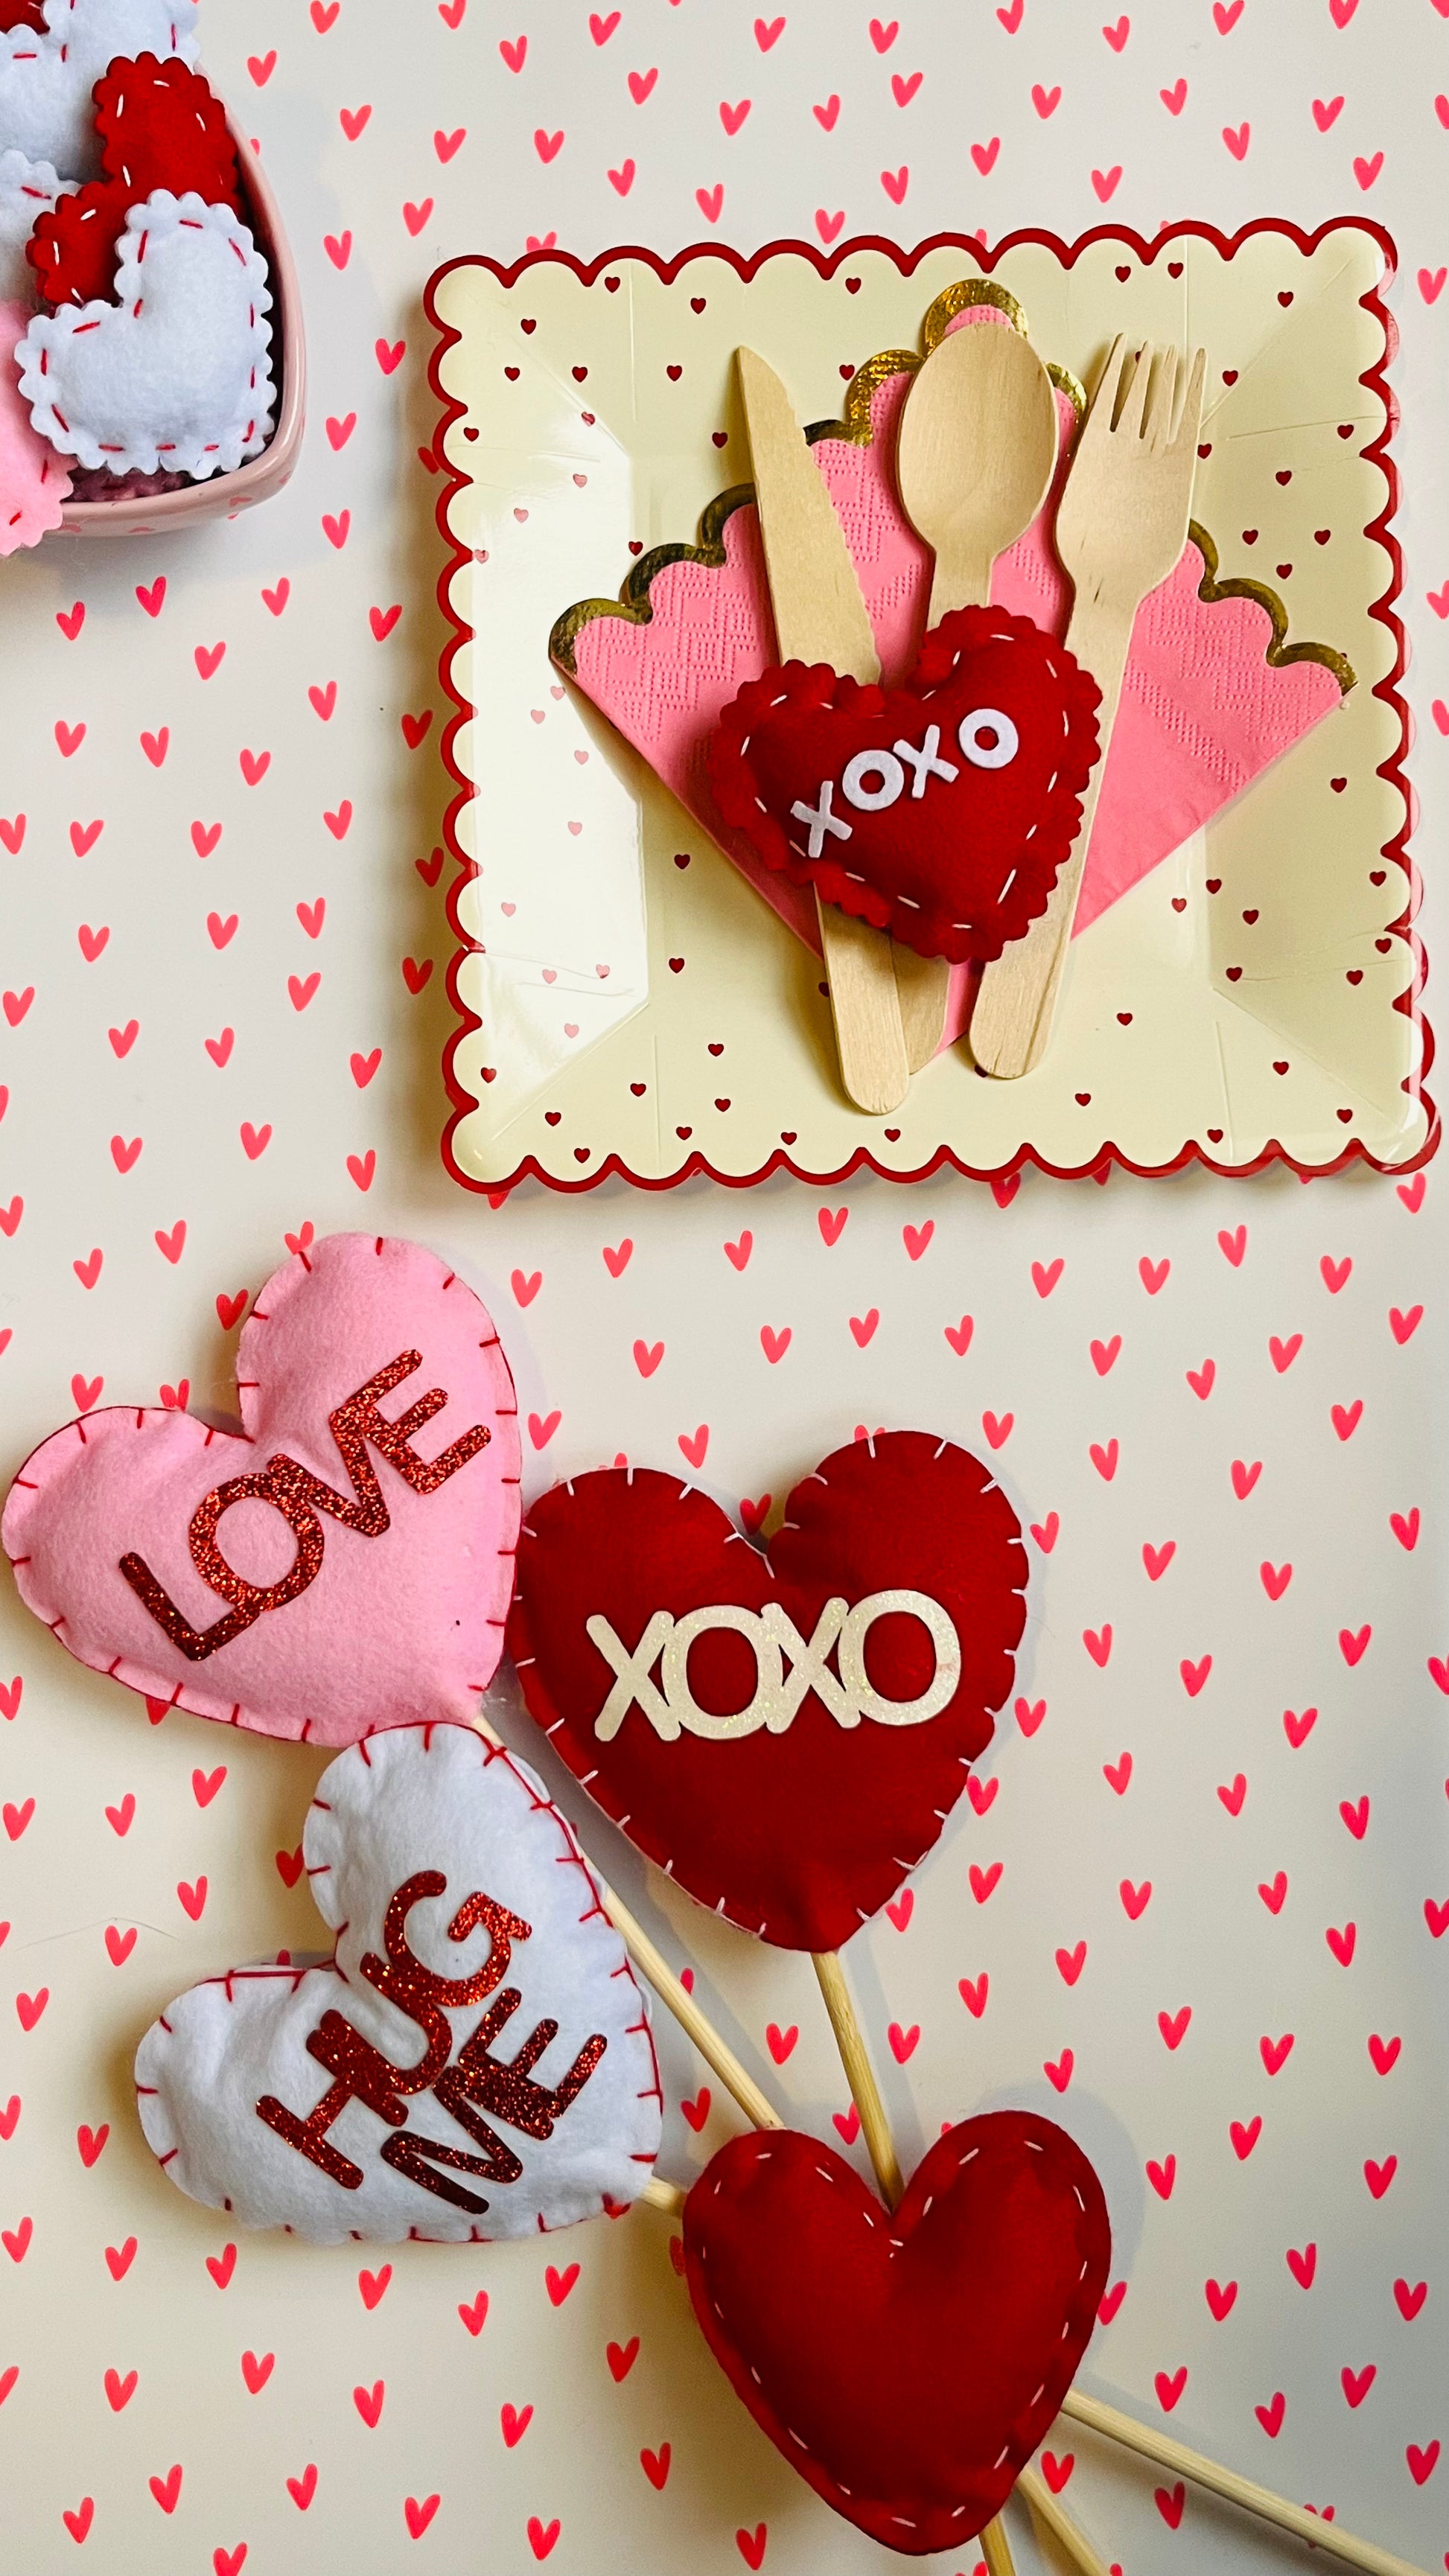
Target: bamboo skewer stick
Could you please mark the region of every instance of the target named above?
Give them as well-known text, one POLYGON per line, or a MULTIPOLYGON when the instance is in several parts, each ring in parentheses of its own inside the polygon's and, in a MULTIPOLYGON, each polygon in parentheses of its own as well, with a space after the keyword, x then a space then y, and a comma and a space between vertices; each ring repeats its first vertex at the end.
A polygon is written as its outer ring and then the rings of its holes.
MULTIPOLYGON (((605 1911, 649 1984, 756 2128, 779 2128, 785 2125, 780 2115, 671 1968, 637 1920, 589 1862, 605 1911)), ((477 1731, 499 1750, 508 1750, 503 1739, 480 1712, 473 1720, 477 1731)))
POLYGON ((1336 2521, 1313 2514, 1100 2401, 1073 2389, 1063 2401, 1061 2413, 1188 2480, 1371 2576, 1422 2576, 1422 2572, 1397 2556, 1342 2529, 1336 2521))
POLYGON ((1025 2469, 1017 2480, 1017 2490, 1025 2499, 1033 2516, 1053 2535, 1082 2576, 1109 2576, 1107 2564, 1074 2523, 1036 2469, 1025 2469))
POLYGON ((674 2218, 682 2216, 687 2194, 683 2188, 656 2174, 646 2181, 639 2196, 640 2200, 674 2218))
MULTIPOLYGON (((1300 2507, 1075 2388, 1061 2402, 1064 2415, 1362 2571, 1362 2576, 1425 2576, 1410 2563, 1300 2507)), ((786 2123, 689 1994, 635 1918, 589 1864, 606 1911, 647 1980, 756 2128, 779 2129, 786 2123)), ((811 1954, 882 2197, 891 2209, 898 2205, 904 2186, 882 2097, 838 1954, 811 1954)), ((1083 2576, 1102 2576, 1103 2562, 1033 2470, 1017 2481, 1030 2506, 1051 2529, 1083 2576)), ((678 2187, 654 2175, 640 2197, 671 2216, 679 2216, 686 2196, 678 2187)), ((474 1720, 477 1731, 499 1750, 508 1750, 503 1739, 480 1712, 474 1720)), ((986 2552, 991 2576, 1012 2576, 1009 2552, 994 2565, 986 2552)), ((1007 2550, 997 2522, 981 2535, 997 2534, 992 2545, 1007 2550)))
POLYGON ((897 2207, 905 2187, 887 2116, 839 1956, 833 1952, 812 1953, 812 1959, 871 2162, 882 2197, 889 2209, 897 2207))
POLYGON ((1003 2524, 998 2516, 985 2526, 979 2535, 979 2541, 989 2576, 1015 2576, 1015 2570, 1003 2524))
MULTIPOLYGON (((888 2209, 894 2211, 903 2195, 904 2183, 885 2107, 839 1955, 833 1952, 812 1953, 815 1970, 880 2192, 888 2209)), ((1016 2576, 1009 2545, 999 2517, 995 2517, 979 2534, 990 2576, 1016 2576)))

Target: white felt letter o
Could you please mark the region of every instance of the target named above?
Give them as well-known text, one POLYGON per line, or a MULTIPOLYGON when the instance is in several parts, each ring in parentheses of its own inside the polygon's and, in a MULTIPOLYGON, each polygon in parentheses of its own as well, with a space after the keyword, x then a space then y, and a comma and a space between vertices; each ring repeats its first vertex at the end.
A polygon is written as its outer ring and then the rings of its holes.
POLYGON ((859 811, 876 812, 889 807, 900 797, 904 784, 904 769, 892 752, 881 750, 866 750, 854 756, 844 770, 842 784, 846 800, 859 811), (867 788, 865 780, 874 774, 880 783, 874 788, 867 788))
POLYGON ((989 770, 1002 769, 1014 759, 1019 748, 1018 728, 1009 717, 997 709, 983 707, 973 710, 961 719, 956 736, 962 753, 974 765, 989 770), (988 730, 996 735, 994 743, 984 745, 979 737, 988 730))

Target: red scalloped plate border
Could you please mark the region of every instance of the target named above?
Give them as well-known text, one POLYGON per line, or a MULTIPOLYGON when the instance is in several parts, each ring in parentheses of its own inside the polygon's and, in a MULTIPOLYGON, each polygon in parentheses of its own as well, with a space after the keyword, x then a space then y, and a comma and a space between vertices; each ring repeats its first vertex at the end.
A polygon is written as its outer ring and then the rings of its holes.
POLYGON ((987 1169, 971 1166, 946 1145, 909 1173, 882 1164, 865 1146, 830 1173, 804 1170, 781 1148, 749 1174, 720 1172, 698 1151, 667 1177, 639 1175, 614 1153, 586 1178, 560 1180, 529 1155, 505 1179, 486 1183, 461 1168, 454 1150, 455 1130, 479 1105, 457 1076, 456 1050, 482 1024, 460 997, 458 970, 477 945, 460 922, 459 895, 477 871, 460 846, 458 819, 475 791, 457 761, 456 738, 473 711, 454 682, 453 664, 469 631, 451 606, 451 579, 466 555, 449 526, 450 502, 467 477, 446 467, 440 442, 464 408, 443 389, 441 366, 460 336, 440 319, 435 295, 443 280, 462 268, 484 268, 505 287, 544 264, 561 265, 586 286, 624 258, 642 263, 667 285, 695 258, 719 258, 747 283, 768 260, 787 253, 808 260, 823 280, 862 253, 884 254, 908 278, 930 252, 958 248, 988 275, 1008 251, 1029 244, 1046 247, 1070 270, 1087 249, 1102 241, 1121 244, 1146 267, 1184 237, 1204 239, 1229 260, 1249 238, 1273 232, 1307 255, 1339 228, 1367 233, 1382 247, 1391 278, 1398 269, 1397 245, 1386 229, 1357 215, 1332 218, 1310 233, 1283 219, 1261 217, 1228 236, 1206 223, 1183 222, 1164 228, 1151 243, 1123 226, 1096 226, 1069 244, 1040 228, 1019 229, 989 249, 973 236, 938 232, 908 251, 880 236, 856 236, 825 253, 806 241, 781 239, 746 257, 721 242, 696 242, 669 259, 641 246, 616 245, 587 263, 551 246, 505 264, 479 253, 442 264, 426 282, 423 308, 437 335, 427 372, 441 411, 434 452, 444 477, 435 516, 448 553, 437 583, 438 602, 449 633, 440 657, 440 683, 456 709, 444 731, 441 756, 457 790, 444 816, 444 837, 456 870, 447 894, 447 916, 458 943, 447 965, 446 986, 458 1023, 444 1049, 443 1070, 451 1111, 441 1142, 442 1159, 453 1180, 499 1205, 516 1185, 531 1178, 560 1193, 582 1194, 615 1175, 644 1190, 668 1190, 700 1174, 731 1188, 750 1188, 782 1170, 815 1186, 839 1184, 864 1168, 891 1182, 915 1182, 948 1167, 967 1179, 1000 1184, 1030 1167, 1059 1179, 1106 1178, 1113 1166, 1141 1177, 1167 1177, 1195 1164, 1221 1177, 1241 1178, 1280 1163, 1308 1180, 1359 1164, 1401 1179, 1429 1162, 1441 1141, 1437 1109, 1425 1086, 1435 1056, 1433 1033, 1420 1004, 1427 971, 1423 945, 1414 929, 1422 888, 1408 849, 1414 809, 1403 765, 1410 741, 1408 709, 1400 688, 1406 666, 1405 632, 1396 605, 1402 593, 1403 559, 1394 527, 1401 487, 1390 449, 1398 410, 1385 373, 1398 347, 1396 324, 1377 287, 1360 300, 1384 329, 1384 354, 1359 381, 1384 404, 1384 427, 1362 454, 1385 477, 1385 506, 1363 532, 1389 556, 1389 584, 1370 612, 1388 631, 1394 643, 1394 667, 1372 692, 1397 715, 1400 740, 1377 774, 1398 790, 1404 808, 1401 827, 1381 853, 1405 875, 1405 907, 1389 928, 1409 948, 1414 979, 1395 1004, 1422 1031, 1422 1060, 1415 1082, 1430 1122, 1423 1147, 1405 1163, 1386 1164, 1353 1139, 1331 1163, 1305 1167, 1274 1140, 1249 1164, 1222 1164, 1191 1141, 1168 1163, 1144 1167, 1110 1141, 1079 1167, 1056 1166, 1025 1142, 1006 1163, 987 1169))

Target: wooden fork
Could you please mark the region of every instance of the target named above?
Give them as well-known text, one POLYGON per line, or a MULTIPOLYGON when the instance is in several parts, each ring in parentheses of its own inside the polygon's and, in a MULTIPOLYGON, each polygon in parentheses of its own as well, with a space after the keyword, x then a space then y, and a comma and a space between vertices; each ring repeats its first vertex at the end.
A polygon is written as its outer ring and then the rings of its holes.
POLYGON ((985 969, 973 1013, 969 1042, 978 1067, 997 1078, 1018 1078, 1039 1064, 1047 1048, 1137 611, 1146 596, 1171 575, 1186 545, 1205 380, 1206 351, 1197 349, 1175 426, 1174 412, 1179 363, 1175 348, 1163 351, 1148 401, 1154 353, 1149 343, 1134 354, 1120 335, 1113 346, 1080 437, 1056 517, 1055 549, 1076 590, 1066 644, 1100 687, 1099 756, 1086 792, 1078 835, 1043 916, 985 969))

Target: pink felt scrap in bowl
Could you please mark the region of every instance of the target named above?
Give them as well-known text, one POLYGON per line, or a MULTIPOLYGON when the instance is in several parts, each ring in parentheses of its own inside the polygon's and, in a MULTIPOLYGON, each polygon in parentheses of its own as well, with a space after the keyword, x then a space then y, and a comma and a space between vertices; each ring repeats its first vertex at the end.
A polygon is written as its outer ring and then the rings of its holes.
POLYGON ((501 1655, 520 1516, 520 1461, 515 1390, 494 1326, 474 1293, 425 1248, 399 1239, 341 1234, 321 1240, 276 1272, 259 1294, 237 1349, 242 1432, 219 1430, 189 1412, 120 1406, 88 1413, 48 1438, 24 1463, 9 1493, 0 1532, 23 1599, 73 1656, 161 1704, 283 1738, 341 1747, 377 1728, 437 1718, 470 1719, 501 1655))
MULTIPOLYGON (((1340 680, 1319 661, 1269 664, 1274 621, 1257 601, 1241 597, 1203 601, 1204 557, 1191 541, 1174 573, 1140 610, 1075 922, 1081 932, 1341 702, 1340 680)), ((813 897, 768 870, 715 813, 705 774, 705 747, 724 706, 774 659, 774 636, 755 505, 734 509, 722 528, 723 566, 683 560, 664 565, 650 584, 648 622, 600 613, 581 627, 573 645, 573 677, 795 932, 819 951, 813 897)), ((933 556, 903 515, 893 479, 896 429, 912 378, 903 370, 884 378, 871 396, 871 440, 823 437, 811 449, 846 534, 872 624, 886 686, 900 685, 924 632, 933 556)), ((1056 491, 1031 528, 996 564, 991 602, 1032 618, 1058 638, 1065 633, 1071 590, 1052 549, 1056 491)), ((1059 393, 1062 445, 1057 487, 1064 480, 1077 423, 1071 400, 1059 393)), ((950 1035, 958 1035, 967 1015, 964 970, 956 970, 950 1035)), ((988 306, 961 316, 957 328, 998 320, 988 306)))
POLYGON ((41 536, 62 526, 64 505, 73 487, 66 462, 33 427, 29 407, 20 393, 19 370, 12 354, 30 319, 29 310, 16 303, 0 301, 0 464, 0 559, 37 542, 41 536))

